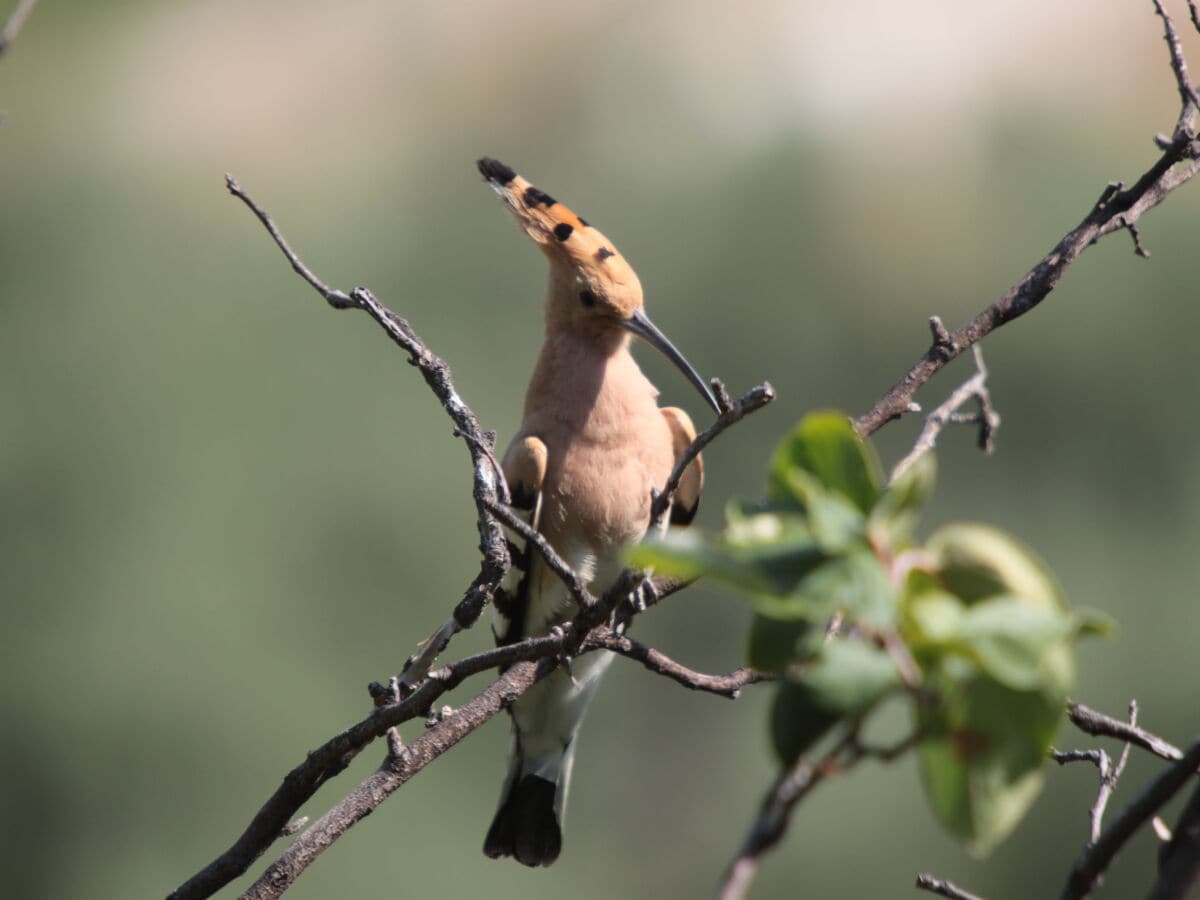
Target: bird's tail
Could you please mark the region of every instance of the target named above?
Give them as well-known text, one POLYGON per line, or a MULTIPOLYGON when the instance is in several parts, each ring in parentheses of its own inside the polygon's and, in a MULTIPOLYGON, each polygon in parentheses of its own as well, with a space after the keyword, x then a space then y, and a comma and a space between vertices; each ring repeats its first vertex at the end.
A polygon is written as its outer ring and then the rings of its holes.
MULTIPOLYGON (((572 662, 570 672, 560 669, 535 684, 509 708, 513 727, 507 775, 496 815, 484 841, 484 853, 491 858, 510 856, 526 866, 550 866, 561 853, 567 801, 578 733, 589 702, 614 655, 606 651, 586 655, 572 662)), ((541 614, 533 617, 534 633, 544 632, 547 623, 541 614)))
POLYGON ((562 847, 563 816, 573 757, 573 744, 560 751, 561 757, 556 760, 540 759, 535 767, 542 775, 531 771, 521 751, 519 736, 514 729, 513 748, 510 758, 509 771, 499 806, 485 839, 483 853, 492 858, 510 856, 528 867, 549 866, 558 858, 562 847))
POLYGON ((557 859, 562 847, 562 833, 554 808, 555 784, 536 775, 524 775, 517 781, 498 810, 488 831, 484 845, 484 853, 491 858, 511 856, 524 865, 533 867, 550 865, 557 859))

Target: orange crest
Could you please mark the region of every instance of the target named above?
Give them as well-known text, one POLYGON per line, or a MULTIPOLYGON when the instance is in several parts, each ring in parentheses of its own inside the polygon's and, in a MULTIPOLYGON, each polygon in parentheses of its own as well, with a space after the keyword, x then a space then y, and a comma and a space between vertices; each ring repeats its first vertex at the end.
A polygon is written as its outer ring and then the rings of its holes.
POLYGON ((538 244, 551 263, 551 300, 559 294, 565 302, 625 320, 643 305, 641 283, 631 266, 604 235, 566 206, 519 175, 500 161, 484 156, 477 163, 480 172, 509 208, 526 234, 538 244))

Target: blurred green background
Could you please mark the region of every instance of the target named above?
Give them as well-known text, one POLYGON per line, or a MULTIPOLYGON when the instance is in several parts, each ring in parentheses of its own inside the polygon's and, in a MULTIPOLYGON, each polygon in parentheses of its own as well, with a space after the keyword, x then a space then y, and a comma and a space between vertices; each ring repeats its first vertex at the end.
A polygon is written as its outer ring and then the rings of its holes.
MULTIPOLYGON (((475 157, 494 154, 598 224, 639 268, 653 316, 703 372, 722 376, 735 392, 769 378, 780 399, 711 448, 702 524, 717 525, 729 496, 757 493, 772 443, 809 408, 864 411, 927 346, 930 313, 958 325, 1010 285, 1086 212, 1108 180, 1135 178, 1155 157, 1150 135, 1172 128, 1178 100, 1151 3, 755 2, 419 3, 289 1, 43 3, 0 66, 0 656, 2 892, 11 897, 160 897, 226 847, 302 754, 368 710, 367 681, 388 676, 453 605, 477 567, 467 456, 429 391, 365 315, 332 312, 291 273, 258 224, 222 187, 226 170, 270 210, 314 270, 337 286, 369 285, 452 364, 461 393, 504 442, 513 433, 539 336, 543 262, 474 172, 475 157)), ((1180 743, 1197 732, 1196 651, 1200 480, 1195 392, 1197 190, 1188 186, 1142 223, 1149 261, 1118 234, 1086 253, 1043 307, 986 341, 995 399, 1005 418, 995 457, 980 456, 966 432, 943 437, 941 481, 929 524, 964 516, 1007 527, 1040 549, 1075 602, 1105 609, 1123 624, 1118 640, 1084 645, 1077 697, 1117 715, 1136 696, 1145 725, 1180 743)), ((508 723, 496 720, 422 774, 317 863, 289 896, 706 896, 737 845, 771 774, 761 692, 732 703, 692 694, 619 661, 593 706, 578 756, 566 853, 550 871, 486 860, 478 851, 502 780, 508 723)), ((1096 773, 1083 767, 1048 771, 1048 789, 1016 836, 985 862, 971 859, 933 824, 911 761, 863 769, 816 792, 763 868, 754 897, 907 896, 916 871, 927 868, 993 898, 1055 893, 1084 839, 1096 773)), ((747 610, 739 599, 699 586, 638 621, 638 636, 707 671, 737 666, 747 610)), ((1116 864, 1105 896, 1138 894, 1153 871, 1153 842, 1143 835, 1116 864)), ((640 354, 666 399, 704 415, 684 381, 659 357, 640 354)), ((373 749, 305 810, 318 815, 379 760, 373 749)), ((891 462, 912 442, 918 421, 889 425, 877 444, 891 462)), ((1136 753, 1113 804, 1120 807, 1157 766, 1136 753)), ((969 371, 963 362, 920 395, 932 405, 969 371)), ((455 641, 456 653, 488 645, 482 626, 455 641)))

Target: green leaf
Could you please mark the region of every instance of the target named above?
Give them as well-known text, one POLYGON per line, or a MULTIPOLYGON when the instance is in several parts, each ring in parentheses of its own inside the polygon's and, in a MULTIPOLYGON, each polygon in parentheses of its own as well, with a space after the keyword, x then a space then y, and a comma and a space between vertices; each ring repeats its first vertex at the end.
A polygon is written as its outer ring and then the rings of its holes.
POLYGON ((668 531, 663 537, 649 536, 642 543, 628 547, 626 551, 626 563, 632 568, 642 570, 652 570, 658 574, 687 579, 695 578, 704 574, 711 552, 702 532, 697 529, 668 531))
POLYGON ((908 595, 903 603, 905 628, 903 636, 914 652, 920 651, 926 644, 939 649, 953 641, 959 634, 967 610, 960 600, 947 592, 936 589, 908 595))
POLYGON ((748 592, 781 595, 790 594, 808 573, 826 558, 799 516, 766 513, 740 521, 731 526, 724 539, 711 539, 694 530, 673 531, 630 548, 627 552, 628 564, 638 568, 649 568, 659 573, 682 578, 693 578, 708 575, 748 592))
POLYGON ((919 761, 929 800, 939 819, 975 852, 987 852, 1011 832, 1035 798, 1042 784, 1042 767, 1074 682, 1073 638, 1078 620, 1062 610, 1055 586, 1051 595, 1038 567, 1031 570, 1023 554, 1013 559, 982 554, 949 555, 961 574, 970 570, 969 585, 1032 584, 1031 597, 993 594, 983 599, 968 591, 969 605, 932 587, 924 573, 910 580, 904 599, 906 633, 934 700, 917 708, 922 737, 919 761), (977 565, 981 557, 992 565, 977 565))
POLYGON ((828 489, 813 475, 801 469, 794 469, 781 476, 787 481, 793 496, 798 499, 804 511, 809 529, 824 551, 831 554, 840 553, 856 543, 864 543, 866 535, 866 520, 863 514, 844 494, 828 489))
POLYGON ((1064 604, 1059 587, 1047 567, 1034 552, 1003 531, 978 523, 957 523, 943 527, 930 536, 926 546, 940 571, 940 579, 944 587, 969 604, 992 596, 1006 594, 1018 597, 1031 605, 1051 610, 1063 609, 1064 604))
POLYGON ((1040 687, 1044 680, 1047 655, 1055 644, 1064 643, 1074 632, 1073 618, 1063 612, 1032 606, 1019 598, 999 596, 979 602, 967 610, 960 623, 954 644, 976 661, 985 672, 997 681, 1011 688, 1028 690, 1040 687))
POLYGON ((843 716, 862 714, 886 693, 903 684, 893 659, 884 651, 864 641, 847 638, 839 638, 829 642, 815 661, 801 669, 797 675, 789 675, 789 681, 807 686, 820 707, 843 716))
POLYGON ((839 639, 824 645, 819 655, 807 664, 789 671, 786 680, 777 691, 771 714, 772 737, 777 755, 785 765, 790 765, 837 722, 863 715, 886 694, 901 685, 900 676, 890 656, 873 646, 857 640, 839 639))
POLYGON ((824 639, 824 628, 822 624, 803 619, 777 619, 756 612, 752 618, 748 641, 748 665, 757 670, 779 675, 792 664, 811 657, 820 647, 824 639))
POLYGON ((926 679, 926 687, 936 692, 937 703, 920 705, 918 712, 922 737, 918 757, 925 788, 934 813, 951 832, 966 840, 971 851, 985 854, 1011 832, 1037 796, 1042 784, 1042 769, 1068 695, 1069 673, 1061 671, 1040 691, 1017 691, 981 674, 970 675, 970 668, 955 664, 926 679))
POLYGON ((747 516, 740 516, 730 521, 721 537, 726 545, 733 548, 768 549, 783 546, 812 545, 815 539, 804 517, 793 512, 770 511, 747 516))
POLYGON ((910 574, 902 601, 905 635, 935 700, 917 708, 922 737, 918 760, 930 803, 942 824, 967 841, 973 852, 987 852, 1011 832, 1040 791, 1044 761, 1074 682, 1073 640, 1080 619, 1067 613, 1057 584, 1037 556, 1007 534, 984 525, 956 524, 939 529, 926 546, 937 567, 936 579, 918 570, 910 574))
POLYGON ((773 747, 778 758, 783 766, 790 766, 840 720, 841 716, 819 708, 814 704, 811 692, 805 686, 784 681, 776 690, 770 713, 770 728, 773 747))
POLYGON ((754 598, 754 607, 758 613, 777 619, 825 620, 838 611, 844 611, 852 620, 880 627, 891 625, 896 617, 896 602, 894 592, 881 563, 868 549, 862 548, 843 555, 823 559, 794 584, 787 594, 761 592, 754 598))
POLYGON ((871 511, 867 528, 874 544, 896 550, 911 544, 922 508, 932 494, 935 486, 937 469, 936 460, 932 453, 927 453, 920 457, 894 482, 887 488, 871 511))
POLYGON ((878 461, 873 452, 861 439, 845 415, 837 412, 819 412, 808 414, 778 446, 772 459, 768 479, 768 493, 772 500, 795 503, 805 509, 805 498, 794 493, 795 482, 788 476, 798 469, 811 474, 827 489, 838 492, 849 498, 862 513, 867 513, 878 499, 882 479, 878 461))
POLYGON ((1109 638, 1113 637, 1117 629, 1117 624, 1115 619, 1103 611, 1087 608, 1074 608, 1072 612, 1074 623, 1074 638, 1093 637, 1109 638))

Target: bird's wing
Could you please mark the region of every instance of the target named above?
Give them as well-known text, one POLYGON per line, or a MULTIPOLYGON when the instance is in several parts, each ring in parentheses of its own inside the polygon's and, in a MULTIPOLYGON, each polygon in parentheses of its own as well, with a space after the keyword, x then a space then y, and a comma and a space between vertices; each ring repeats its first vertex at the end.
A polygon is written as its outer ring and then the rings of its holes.
MULTIPOLYGON (((670 519, 671 525, 682 526, 688 525, 693 519, 697 511, 703 486, 703 463, 699 455, 685 469, 671 505, 670 519)), ((696 437, 696 430, 691 419, 684 410, 674 407, 668 407, 660 410, 670 429, 673 440, 674 458, 677 462, 696 437)))
MULTIPOLYGON (((538 437, 527 436, 513 442, 505 453, 502 466, 511 495, 512 507, 521 514, 536 531, 540 525, 542 489, 547 465, 547 447, 538 437)), ((529 575, 533 551, 525 539, 517 535, 510 535, 509 544, 512 566, 497 590, 494 602, 493 631, 498 644, 510 644, 525 637, 525 616, 528 606, 529 575)))

